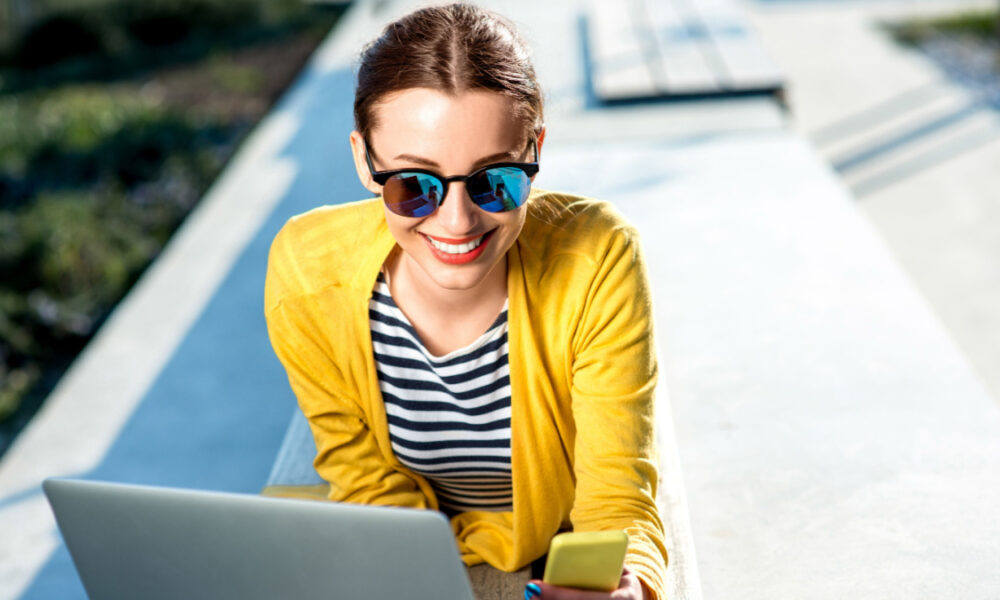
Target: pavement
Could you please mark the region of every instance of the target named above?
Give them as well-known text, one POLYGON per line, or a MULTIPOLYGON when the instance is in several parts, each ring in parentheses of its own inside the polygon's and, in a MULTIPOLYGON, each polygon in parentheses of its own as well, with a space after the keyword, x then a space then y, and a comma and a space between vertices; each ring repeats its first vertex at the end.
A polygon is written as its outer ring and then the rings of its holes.
MULTIPOLYGON (((537 186, 605 197, 640 228, 649 261, 663 374, 657 418, 664 472, 660 498, 671 548, 670 583, 674 598, 829 598, 996 597, 1000 520, 1000 409, 968 361, 973 357, 933 299, 874 216, 871 200, 920 178, 928 188, 948 169, 980 151, 966 153, 885 186, 856 187, 877 175, 848 177, 873 152, 836 137, 849 130, 865 135, 865 128, 835 125, 908 89, 911 78, 888 79, 892 53, 874 41, 863 16, 843 16, 844 54, 859 44, 872 58, 840 70, 869 83, 854 82, 827 101, 837 54, 823 55, 820 40, 840 30, 835 14, 853 15, 848 5, 751 5, 752 18, 777 62, 788 70, 793 118, 769 99, 601 108, 587 94, 580 39, 582 2, 546 3, 515 0, 493 3, 526 32, 548 100, 548 139, 537 186), (813 19, 807 6, 828 17, 813 19)), ((386 21, 414 6, 403 1, 358 3, 315 55, 309 69, 247 141, 239 155, 50 397, 0 464, 0 598, 84 598, 84 594, 37 485, 54 474, 256 494, 264 484, 295 402, 266 338, 260 302, 267 246, 285 218, 314 206, 363 198, 348 152, 353 55, 386 21)), ((967 179, 946 197, 972 193, 980 179, 967 179)), ((907 54, 915 80, 931 66, 907 54)), ((884 214, 910 218, 899 206, 884 214)))
POLYGON ((785 71, 790 81, 787 94, 793 128, 807 139, 834 168, 853 195, 860 210, 878 230, 909 277, 932 306, 992 394, 1000 403, 1000 239, 1000 110, 995 101, 963 86, 923 53, 895 44, 884 30, 884 24, 969 10, 996 10, 993 0, 938 0, 877 1, 755 2, 745 5, 766 49, 785 71))

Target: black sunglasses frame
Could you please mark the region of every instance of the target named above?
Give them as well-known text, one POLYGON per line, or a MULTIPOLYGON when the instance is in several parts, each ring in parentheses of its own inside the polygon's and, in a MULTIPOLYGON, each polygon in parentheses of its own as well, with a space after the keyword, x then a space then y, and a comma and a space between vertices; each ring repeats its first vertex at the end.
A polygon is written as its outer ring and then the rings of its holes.
POLYGON ((435 208, 440 207, 447 195, 450 182, 458 181, 466 182, 470 179, 489 169, 498 168, 517 168, 521 170, 530 178, 537 174, 539 170, 539 157, 537 140, 531 139, 534 157, 534 162, 503 162, 490 164, 479 168, 469 174, 446 177, 434 171, 420 168, 411 168, 377 171, 374 166, 368 148, 368 144, 365 140, 365 157, 373 180, 378 184, 383 186, 393 176, 405 173, 419 173, 429 175, 437 179, 443 183, 441 197, 435 208))

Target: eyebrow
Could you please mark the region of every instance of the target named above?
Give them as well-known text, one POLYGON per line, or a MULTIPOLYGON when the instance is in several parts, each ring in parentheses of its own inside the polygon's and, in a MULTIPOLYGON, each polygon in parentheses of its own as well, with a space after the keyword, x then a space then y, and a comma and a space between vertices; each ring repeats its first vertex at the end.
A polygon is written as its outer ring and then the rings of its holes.
MULTIPOLYGON (((495 162, 500 162, 502 159, 506 161, 514 161, 517 157, 517 153, 512 150, 504 152, 500 152, 480 159, 473 165, 473 170, 479 167, 495 162)), ((398 155, 393 158, 394 161, 401 160, 432 167, 440 168, 440 165, 434 161, 421 157, 404 153, 398 155)))

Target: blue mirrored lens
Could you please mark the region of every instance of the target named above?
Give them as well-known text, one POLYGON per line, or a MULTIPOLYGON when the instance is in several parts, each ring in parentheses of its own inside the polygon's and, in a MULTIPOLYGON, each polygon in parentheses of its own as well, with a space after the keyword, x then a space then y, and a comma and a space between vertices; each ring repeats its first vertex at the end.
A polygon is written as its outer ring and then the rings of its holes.
POLYGON ((397 174, 389 178, 382 191, 384 201, 389 210, 398 215, 410 217, 421 217, 429 215, 437 208, 443 197, 443 183, 438 178, 428 174, 412 172, 397 174))
POLYGON ((488 212, 502 212, 516 209, 524 203, 529 195, 531 181, 524 171, 515 167, 496 167, 485 170, 467 182, 467 187, 473 202, 488 212))

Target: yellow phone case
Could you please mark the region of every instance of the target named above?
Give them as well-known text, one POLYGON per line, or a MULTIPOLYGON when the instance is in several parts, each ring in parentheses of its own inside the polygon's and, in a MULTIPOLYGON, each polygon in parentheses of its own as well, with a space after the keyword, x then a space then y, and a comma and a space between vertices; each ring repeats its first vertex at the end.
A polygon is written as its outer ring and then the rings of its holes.
POLYGON ((558 586, 605 591, 609 591, 617 588, 622 573, 628 538, 625 531, 613 531, 579 532, 558 534, 551 541, 543 579, 547 583, 558 586))

